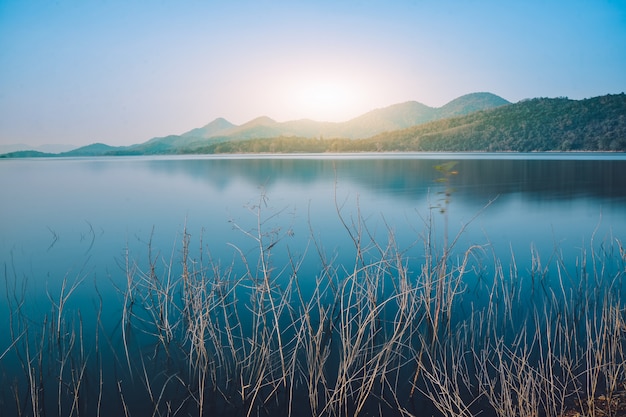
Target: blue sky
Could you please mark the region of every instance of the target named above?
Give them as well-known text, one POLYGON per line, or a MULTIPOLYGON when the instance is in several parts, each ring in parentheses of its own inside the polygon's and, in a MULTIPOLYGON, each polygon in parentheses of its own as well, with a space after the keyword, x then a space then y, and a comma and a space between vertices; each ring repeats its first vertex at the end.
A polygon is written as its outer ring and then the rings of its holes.
POLYGON ((0 144, 25 143, 33 145, 60 143, 80 145, 97 142, 119 145, 143 142, 155 136, 183 133, 221 116, 239 125, 263 114, 279 121, 303 118, 334 121, 348 120, 372 109, 410 100, 437 107, 468 92, 489 91, 514 102, 525 98, 566 96, 576 99, 626 91, 626 0, 510 1, 497 0, 329 1, 71 1, 0 0, 0 144))

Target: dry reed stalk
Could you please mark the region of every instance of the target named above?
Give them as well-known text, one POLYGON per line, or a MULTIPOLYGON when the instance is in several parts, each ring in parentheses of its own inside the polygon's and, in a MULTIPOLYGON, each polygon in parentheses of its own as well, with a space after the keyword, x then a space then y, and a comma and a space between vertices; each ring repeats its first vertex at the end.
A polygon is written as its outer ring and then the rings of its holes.
POLYGON ((452 346, 444 346, 438 345, 434 352, 424 349, 419 365, 422 369, 421 374, 424 378, 425 388, 418 388, 444 416, 453 416, 472 417, 477 414, 470 408, 480 400, 480 396, 471 395, 471 377, 469 373, 469 368, 466 362, 466 355, 463 351, 464 343, 456 338, 446 343, 452 343, 452 346))
MULTIPOLYGON (((276 266, 278 245, 289 233, 271 225, 275 215, 265 216, 262 212, 264 196, 252 210, 256 224, 249 230, 237 227, 255 243, 253 253, 234 248, 243 270, 239 273, 234 263, 224 269, 215 261, 191 257, 191 234, 184 228, 180 266, 174 266, 174 251, 161 276, 149 243, 148 268, 143 272, 126 251, 126 278, 121 315, 122 330, 112 336, 123 346, 124 358, 111 351, 116 365, 122 365, 125 384, 115 374, 117 400, 127 416, 134 412, 134 401, 147 400, 153 416, 191 414, 296 415, 307 397, 310 415, 346 416, 394 411, 407 416, 416 392, 445 415, 476 416, 479 402, 499 416, 563 415, 566 403, 581 399, 581 415, 600 415, 593 402, 600 394, 613 399, 626 375, 625 326, 620 288, 626 257, 618 240, 611 265, 610 248, 581 256, 579 277, 572 273, 557 249, 546 265, 532 246, 529 273, 518 270, 514 255, 508 272, 494 255, 493 274, 476 283, 476 299, 465 290, 475 257, 483 255, 483 246, 472 246, 455 256, 458 238, 445 240, 443 253, 434 247, 434 222, 425 231, 424 263, 418 276, 410 274, 411 253, 398 248, 392 228, 387 226, 386 244, 381 241, 362 217, 340 218, 351 240, 354 264, 343 267, 324 255, 320 243, 313 239, 321 266, 313 287, 301 286, 303 258, 296 258, 289 250, 286 265, 276 266), (586 270, 591 268, 593 276, 586 279, 586 270)), ((12 349, 21 358, 26 389, 24 395, 14 383, 17 415, 44 415, 48 398, 55 400, 58 415, 100 414, 111 395, 104 387, 114 381, 104 367, 98 328, 94 355, 85 342, 81 312, 72 320, 66 307, 74 288, 63 281, 59 300, 52 300, 52 316, 44 318, 41 334, 32 332, 36 322, 27 318, 22 308, 23 295, 6 281, 7 297, 17 312, 11 314, 11 344, 0 357, 3 361, 12 349), (91 398, 88 374, 95 359, 99 385, 91 398), (88 408, 95 397, 95 411, 88 408)), ((102 327, 100 302, 96 327, 102 327)))
POLYGON ((134 285, 136 266, 131 267, 131 263, 129 249, 130 248, 126 247, 124 256, 126 277, 126 287, 124 293, 124 299, 123 303, 121 324, 122 340, 126 362, 130 374, 132 379, 133 371, 130 358, 128 335, 126 334, 131 327, 132 310, 134 305, 134 293, 135 283, 134 285))

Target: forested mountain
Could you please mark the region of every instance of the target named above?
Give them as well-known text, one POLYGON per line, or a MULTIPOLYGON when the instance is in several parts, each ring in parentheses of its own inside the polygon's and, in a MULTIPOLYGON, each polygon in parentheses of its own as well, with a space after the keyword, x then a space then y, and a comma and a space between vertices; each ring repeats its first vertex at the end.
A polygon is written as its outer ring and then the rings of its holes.
POLYGON ((39 145, 35 146, 21 143, 11 144, 0 144, 0 154, 12 152, 27 151, 34 151, 44 153, 58 153, 68 151, 76 148, 76 145, 62 144, 49 144, 39 145))
POLYGON ((609 95, 576 101, 565 98, 537 98, 489 110, 478 111, 466 116, 440 120, 359 140, 340 139, 314 140, 301 137, 295 138, 283 137, 208 145, 195 151, 204 153, 239 152, 429 152, 443 151, 452 152, 473 151, 496 152, 575 151, 626 151, 626 94, 609 95))
POLYGON ((185 137, 204 138, 209 138, 213 136, 219 135, 219 133, 227 130, 237 126, 222 118, 218 118, 206 125, 200 128, 196 128, 181 135, 181 136, 185 137))
POLYGON ((329 138, 362 139, 386 132, 391 132, 447 117, 465 115, 477 110, 483 110, 505 105, 510 103, 499 96, 489 93, 472 93, 460 97, 439 108, 435 108, 413 101, 398 104, 374 110, 346 122, 320 122, 306 119, 283 122, 278 122, 266 116, 260 117, 239 126, 233 124, 223 118, 218 118, 202 127, 193 129, 180 135, 171 135, 163 137, 156 137, 140 144, 118 147, 107 147, 107 145, 95 144, 56 154, 24 152, 13 152, 1 156, 8 157, 39 156, 89 156, 112 155, 145 155, 191 153, 198 153, 208 149, 234 149, 240 147, 244 148, 250 145, 231 145, 235 142, 244 142, 257 139, 292 137, 295 144, 299 138, 320 140, 329 138))
POLYGON ((96 143, 89 145, 70 151, 59 154, 60 155, 71 154, 71 156, 91 156, 95 154, 106 154, 115 151, 117 147, 112 146, 101 143, 96 143))
POLYGON ((566 98, 539 98, 520 102, 515 104, 486 111, 480 111, 463 117, 447 119, 374 137, 365 142, 380 144, 385 150, 440 151, 515 151, 520 152, 543 151, 626 151, 626 94, 617 95, 609 95, 582 100, 570 100, 566 98))
POLYGON ((347 122, 330 124, 305 120, 279 123, 267 117, 260 117, 240 126, 235 126, 223 119, 218 119, 205 127, 193 130, 182 135, 156 138, 142 144, 125 147, 111 147, 100 143, 59 154, 8 153, 4 157, 37 156, 73 156, 214 153, 303 152, 423 152, 444 151, 523 152, 546 151, 615 151, 626 152, 626 97, 624 93, 579 100, 564 98, 536 98, 511 104, 496 96, 486 93, 478 93, 461 97, 436 110, 415 102, 404 103, 373 111, 347 122), (330 127, 337 129, 339 125, 353 133, 384 129, 383 132, 355 139, 346 134, 337 137, 320 134, 330 127), (454 117, 443 118, 445 114, 462 115, 454 117), (396 128, 408 125, 412 127, 396 128))
POLYGON ((217 119, 201 128, 193 129, 181 135, 174 135, 154 138, 144 143, 118 149, 116 153, 131 154, 165 154, 185 152, 195 152, 208 146, 226 142, 275 137, 334 138, 360 139, 417 125, 447 117, 465 115, 477 110, 493 108, 511 103, 491 93, 471 93, 458 98, 440 108, 433 108, 414 101, 402 103, 371 111, 361 116, 345 122, 319 122, 306 119, 284 122, 278 122, 266 116, 259 117, 239 126, 233 124, 222 118, 217 119))

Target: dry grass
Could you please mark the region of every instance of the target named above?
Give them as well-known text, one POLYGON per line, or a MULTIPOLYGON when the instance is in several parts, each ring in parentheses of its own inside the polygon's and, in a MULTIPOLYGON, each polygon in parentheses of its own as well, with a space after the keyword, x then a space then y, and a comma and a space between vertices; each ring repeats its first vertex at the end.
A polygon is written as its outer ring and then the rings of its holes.
POLYGON ((50 308, 39 320, 27 307, 26 287, 11 267, 4 270, 10 334, 6 346, 0 346, 4 387, 1 408, 16 416, 83 416, 106 415, 145 416, 293 416, 422 415, 426 413, 448 416, 624 416, 626 382, 625 320, 622 299, 626 257, 621 241, 614 239, 589 246, 573 261, 556 253, 545 263, 533 247, 530 265, 517 265, 514 255, 506 268, 500 258, 487 262, 489 246, 456 247, 465 225, 454 238, 437 239, 441 215, 427 215, 419 238, 424 250, 399 248, 392 227, 388 226, 382 239, 371 231, 360 214, 347 219, 338 203, 337 214, 352 244, 353 261, 348 265, 338 263, 312 234, 307 252, 296 256, 289 251, 290 227, 281 227, 285 211, 268 209, 265 197, 249 207, 254 221, 249 228, 233 223, 255 250, 236 246, 231 260, 216 259, 184 229, 179 244, 168 257, 155 252, 150 240, 147 245, 147 262, 140 264, 127 252, 122 263, 125 280, 119 290, 118 326, 109 329, 102 321, 103 300, 99 298, 95 323, 84 323, 81 312, 68 307, 70 299, 85 280, 84 271, 64 280, 59 294, 48 293, 50 308), (319 271, 302 270, 308 255, 318 258, 319 271), (288 262, 277 264, 277 250, 287 253, 288 262))

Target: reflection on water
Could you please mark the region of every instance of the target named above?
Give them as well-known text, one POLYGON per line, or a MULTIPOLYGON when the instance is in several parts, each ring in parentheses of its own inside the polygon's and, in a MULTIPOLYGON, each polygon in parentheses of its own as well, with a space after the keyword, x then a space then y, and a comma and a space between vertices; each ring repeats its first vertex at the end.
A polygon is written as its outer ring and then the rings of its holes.
POLYGON ((126 244, 153 237, 163 249, 170 248, 185 224, 195 235, 204 228, 210 247, 238 239, 230 221, 251 222, 247 207, 257 201, 262 193, 269 199, 269 209, 286 210, 292 215, 288 220, 301 239, 309 235, 309 222, 320 235, 329 235, 329 242, 341 241, 336 205, 341 206, 348 217, 358 210, 374 222, 386 221, 388 225, 399 230, 397 239, 408 246, 422 226, 420 218, 439 202, 441 186, 435 166, 445 160, 456 159, 458 174, 452 178, 453 197, 449 213, 451 229, 455 230, 468 221, 492 200, 496 199, 466 233, 466 242, 484 242, 486 237, 494 246, 508 248, 511 243, 525 250, 533 242, 550 248, 554 243, 569 239, 571 244, 587 239, 598 222, 602 223, 601 233, 609 230, 618 236, 624 233, 626 200, 626 158, 613 154, 607 156, 546 154, 538 155, 427 155, 255 157, 197 158, 105 158, 85 159, 5 160, 0 165, 0 185, 6 198, 1 207, 0 249, 3 262, 24 253, 34 272, 47 275, 57 261, 67 268, 73 253, 88 254, 106 264, 108 258, 118 257, 126 244), (42 258, 44 263, 32 262, 42 258))
POLYGON ((435 166, 445 160, 456 159, 459 174, 452 177, 452 200, 448 214, 451 231, 457 230, 495 199, 464 234, 465 243, 490 241, 496 248, 509 248, 511 244, 525 252, 532 242, 551 250, 556 242, 568 241, 572 247, 586 240, 599 222, 602 237, 610 232, 619 237, 626 230, 626 158, 616 154, 599 156, 586 154, 497 155, 425 155, 308 156, 197 158, 125 158, 6 160, 0 164, 0 185, 6 198, 1 207, 0 250, 2 262, 23 257, 35 275, 49 275, 57 263, 64 268, 71 266, 75 254, 87 254, 102 267, 120 255, 125 246, 151 238, 164 250, 171 248, 185 225, 197 236, 204 229, 207 245, 219 254, 225 242, 237 242, 240 236, 233 231, 232 221, 249 226, 254 223, 248 210, 263 194, 269 201, 268 210, 284 211, 281 221, 289 222, 302 242, 310 234, 309 227, 335 247, 345 241, 337 216, 337 206, 350 218, 358 210, 384 233, 386 227, 394 228, 400 243, 409 246, 423 226, 421 218, 439 203, 441 188, 435 166))
MULTIPOLYGON (((567 294, 583 289, 585 249, 594 244, 619 278, 619 245, 626 237, 626 158, 621 155, 401 155, 159 158, 127 158, 0 160, 0 186, 5 197, 0 208, 0 253, 7 296, 0 301, 1 315, 12 319, 0 323, 0 356, 23 330, 12 310, 17 304, 27 323, 53 322, 64 306, 69 311, 81 311, 79 323, 100 323, 81 328, 80 336, 92 341, 97 337, 118 337, 126 343, 125 320, 143 323, 156 316, 161 327, 133 334, 134 359, 162 355, 157 348, 166 338, 165 314, 186 317, 181 294, 166 286, 158 288, 155 276, 180 277, 186 273, 180 261, 187 256, 192 267, 204 266, 209 258, 235 281, 246 275, 244 289, 227 293, 232 281, 209 282, 214 294, 229 294, 234 297, 218 318, 227 321, 229 308, 251 298, 246 292, 263 284, 262 274, 251 279, 244 271, 258 271, 259 264, 286 280, 297 263, 301 297, 316 295, 319 283, 356 275, 355 264, 372 262, 394 282, 403 267, 410 278, 419 276, 433 247, 439 251, 461 231, 454 254, 460 258, 472 244, 471 272, 464 276, 462 302, 457 313, 488 303, 485 280, 493 279, 494 269, 517 271, 511 277, 532 281, 532 293, 525 299, 512 287, 507 295, 524 301, 514 310, 523 316, 525 307, 551 291, 551 281, 570 271, 567 294), (436 165, 449 160, 458 160, 450 185, 450 202, 442 214, 442 190, 436 165), (167 299, 173 311, 154 307, 134 316, 127 311, 135 305, 144 305, 167 299), (376 257, 393 255, 396 243, 401 266, 377 263, 376 257), (258 257, 258 248, 272 248, 272 259, 258 257), (544 267, 559 264, 558 275, 544 267), (355 252, 355 241, 368 250, 355 252), (70 292, 73 281, 81 284, 70 292)), ((107 376, 119 381, 118 374, 128 377, 130 356, 122 342, 113 352, 101 350, 100 362, 115 363, 107 376)), ((1 356, 4 381, 22 377, 17 353, 10 353, 12 362, 1 356)), ((219 341, 232 344, 235 358, 254 335, 245 334, 239 342, 219 341)), ((252 325, 254 318, 247 305, 238 318, 238 326, 252 325)), ((269 294, 279 294, 279 283, 256 293, 267 304, 269 294)), ((164 392, 177 398, 186 396, 169 390, 170 381, 182 381, 181 373, 161 385, 164 392)), ((57 325, 47 337, 58 340, 54 352, 61 348, 62 331, 57 325)), ((120 397, 115 386, 107 394, 119 407, 120 397)), ((463 322, 467 316, 450 314, 450 323, 463 322)), ((0 406, 13 400, 11 392, 0 398, 0 406)), ((175 365, 187 353, 178 351, 181 357, 167 357, 175 365)), ((381 285, 380 298, 393 291, 381 285)), ((186 386, 187 398, 198 388, 186 386)), ((202 274, 213 277, 214 270, 202 270, 202 274)), ((324 298, 334 291, 329 283, 324 298)), ((234 400, 228 396, 220 406, 234 400)), ((28 403, 28 393, 19 399, 28 403)))
MULTIPOLYGON (((153 160, 145 162, 145 166, 156 172, 164 172, 168 174, 182 174, 208 183, 217 188, 227 187, 233 181, 242 180, 252 184, 269 186, 277 182, 285 182, 296 185, 305 185, 317 182, 327 183, 336 179, 353 182, 363 188, 401 196, 408 190, 427 190, 433 187, 438 172, 433 168, 441 163, 442 159, 400 158, 391 157, 372 159, 346 158, 299 158, 280 157, 276 159, 262 158, 240 159, 153 160)), ((458 169, 461 175, 457 177, 456 186, 462 198, 488 200, 494 196, 515 193, 524 193, 526 198, 552 199, 590 196, 614 200, 626 198, 626 178, 623 174, 626 161, 617 158, 605 159, 570 158, 564 159, 514 159, 492 158, 483 159, 476 157, 459 159, 458 169)), ((459 156, 449 155, 446 159, 455 159, 459 156)))

